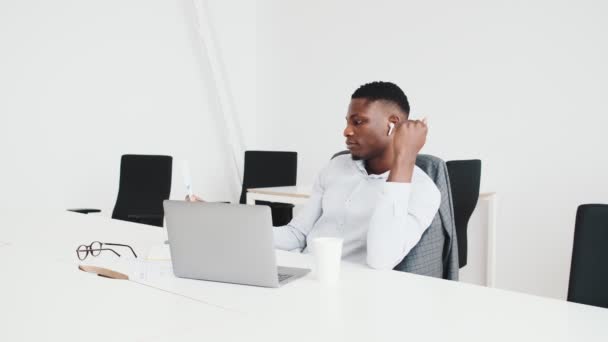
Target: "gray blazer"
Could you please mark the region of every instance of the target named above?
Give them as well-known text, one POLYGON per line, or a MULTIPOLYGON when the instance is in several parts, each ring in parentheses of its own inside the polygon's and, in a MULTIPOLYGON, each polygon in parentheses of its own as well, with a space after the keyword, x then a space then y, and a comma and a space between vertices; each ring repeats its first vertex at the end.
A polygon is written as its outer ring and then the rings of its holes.
MULTIPOLYGON (((420 154, 416 160, 416 165, 426 173, 435 183, 441 194, 441 203, 437 214, 428 228, 422 236, 419 242, 409 253, 394 269, 417 274, 452 280, 458 280, 459 269, 457 240, 454 219, 452 197, 446 163, 441 159, 435 156, 420 154)), ((350 151, 343 151, 334 155, 332 159, 341 154, 348 154, 350 151)))
POLYGON ((419 154, 416 160, 416 165, 424 171, 435 183, 441 194, 441 203, 437 214, 428 228, 422 236, 420 241, 394 269, 407 272, 452 280, 458 280, 459 269, 457 240, 454 219, 452 198, 447 167, 443 160, 435 156, 419 154))

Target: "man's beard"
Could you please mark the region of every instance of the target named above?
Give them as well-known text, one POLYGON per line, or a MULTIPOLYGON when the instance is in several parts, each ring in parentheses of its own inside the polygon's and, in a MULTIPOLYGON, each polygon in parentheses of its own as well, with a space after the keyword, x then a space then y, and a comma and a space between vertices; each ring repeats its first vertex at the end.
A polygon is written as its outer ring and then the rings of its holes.
POLYGON ((352 160, 357 161, 364 159, 360 156, 356 156, 352 154, 351 155, 352 160))

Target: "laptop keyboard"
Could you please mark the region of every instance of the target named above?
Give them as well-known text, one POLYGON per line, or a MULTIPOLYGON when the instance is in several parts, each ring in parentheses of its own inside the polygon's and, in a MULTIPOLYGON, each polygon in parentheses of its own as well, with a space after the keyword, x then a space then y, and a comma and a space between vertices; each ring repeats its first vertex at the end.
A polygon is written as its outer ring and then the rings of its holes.
POLYGON ((294 275, 288 274, 280 274, 279 272, 278 277, 278 281, 281 282, 293 276, 294 275))

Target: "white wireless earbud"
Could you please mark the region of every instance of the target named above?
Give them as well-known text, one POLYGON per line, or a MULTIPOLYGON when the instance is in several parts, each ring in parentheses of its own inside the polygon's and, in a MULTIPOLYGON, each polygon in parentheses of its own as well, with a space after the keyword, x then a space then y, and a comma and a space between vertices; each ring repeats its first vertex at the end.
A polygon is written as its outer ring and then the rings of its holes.
POLYGON ((389 130, 387 135, 389 136, 391 135, 393 130, 395 126, 396 125, 392 122, 390 122, 389 125, 389 130))

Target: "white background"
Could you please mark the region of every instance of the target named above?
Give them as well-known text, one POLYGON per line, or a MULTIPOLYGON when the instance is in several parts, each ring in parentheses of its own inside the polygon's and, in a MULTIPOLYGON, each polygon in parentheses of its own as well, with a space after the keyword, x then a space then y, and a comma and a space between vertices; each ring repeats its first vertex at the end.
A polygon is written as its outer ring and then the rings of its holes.
MULTIPOLYGON (((398 83, 410 98, 414 119, 426 115, 430 122, 429 142, 423 151, 446 159, 479 158, 483 160, 482 190, 498 192, 497 287, 561 298, 565 298, 576 207, 581 203, 608 202, 608 157, 604 150, 608 139, 601 135, 608 123, 608 105, 603 96, 608 88, 607 4, 600 1, 373 1, 210 1, 207 6, 247 149, 295 150, 299 153, 299 184, 308 184, 333 153, 344 148, 342 134, 349 96, 359 85, 376 79, 398 83)), ((215 86, 197 30, 190 0, 4 1, 0 3, 0 151, 2 158, 0 207, 37 208, 97 207, 109 212, 116 197, 120 154, 127 153, 167 154, 191 160, 195 191, 214 201, 237 198, 227 179, 233 177, 226 137, 222 133, 215 86)), ((179 168, 174 168, 173 198, 184 197, 179 168)))

